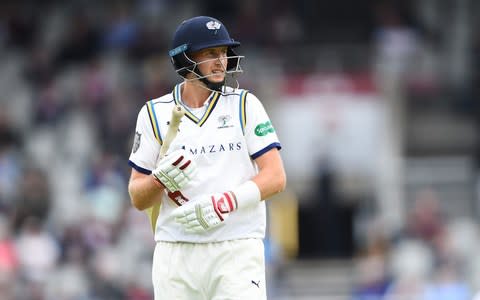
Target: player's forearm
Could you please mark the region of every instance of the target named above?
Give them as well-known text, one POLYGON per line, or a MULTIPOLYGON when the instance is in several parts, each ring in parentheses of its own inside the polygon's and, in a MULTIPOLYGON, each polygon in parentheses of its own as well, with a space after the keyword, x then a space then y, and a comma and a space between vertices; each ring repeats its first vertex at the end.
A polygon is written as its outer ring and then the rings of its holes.
POLYGON ((132 205, 139 210, 143 210, 153 206, 156 202, 161 201, 161 197, 163 190, 159 185, 155 183, 153 176, 142 176, 144 177, 131 178, 128 188, 131 200, 132 205))
POLYGON ((259 169, 259 173, 251 179, 257 186, 260 192, 260 196, 262 200, 264 200, 284 190, 286 186, 286 175, 284 169, 282 160, 280 155, 277 149, 272 149, 256 159, 255 161, 259 169))
POLYGON ((270 168, 272 169, 263 170, 258 173, 252 180, 258 187, 260 191, 261 199, 264 200, 276 194, 281 192, 285 189, 286 185, 286 175, 283 168, 274 168, 276 169, 270 168))

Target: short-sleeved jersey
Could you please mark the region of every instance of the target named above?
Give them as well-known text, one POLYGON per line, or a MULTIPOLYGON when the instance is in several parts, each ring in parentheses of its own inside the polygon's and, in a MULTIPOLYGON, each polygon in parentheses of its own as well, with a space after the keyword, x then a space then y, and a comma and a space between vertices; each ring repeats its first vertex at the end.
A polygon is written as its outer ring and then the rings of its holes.
POLYGON ((197 175, 179 192, 164 195, 155 228, 155 241, 212 242, 243 238, 263 238, 265 234, 266 220, 265 203, 261 200, 257 206, 233 212, 225 223, 203 234, 190 234, 185 232, 180 224, 176 223, 171 215, 172 211, 186 201, 194 201, 195 196, 216 193, 231 190, 254 176, 258 171, 254 160, 273 148, 281 149, 279 141, 271 122, 263 106, 257 97, 245 90, 229 88, 226 93, 212 92, 208 99, 205 113, 197 118, 183 103, 180 92, 182 84, 177 84, 172 93, 147 102, 140 110, 137 121, 134 144, 128 163, 138 171, 145 174, 150 174, 157 164, 162 141, 167 131, 173 106, 179 104, 184 106, 186 113, 182 120, 176 137, 172 142, 167 154, 177 149, 183 148, 193 156, 197 165, 197 175))

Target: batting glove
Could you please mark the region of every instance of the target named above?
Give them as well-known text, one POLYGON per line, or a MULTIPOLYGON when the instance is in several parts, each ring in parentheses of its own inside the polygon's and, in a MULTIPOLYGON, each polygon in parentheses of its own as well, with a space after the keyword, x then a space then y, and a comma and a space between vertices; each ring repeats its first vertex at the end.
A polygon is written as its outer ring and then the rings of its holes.
POLYGON ((178 208, 173 212, 176 222, 177 222, 183 225, 186 232, 195 233, 199 233, 207 231, 218 226, 228 218, 230 212, 234 211, 237 207, 235 197, 232 192, 227 192, 223 193, 219 193, 211 195, 203 195, 193 199, 184 205, 178 208))
POLYGON ((260 192, 256 184, 251 181, 248 181, 232 191, 221 193, 217 193, 210 195, 203 195, 193 199, 182 206, 173 210, 174 219, 183 226, 186 232, 193 233, 203 233, 222 224, 229 216, 232 212, 238 209, 255 205, 259 203, 260 199, 260 192))
POLYGON ((181 190, 194 176, 196 172, 196 165, 194 161, 185 150, 179 149, 166 156, 162 159, 160 161, 157 168, 152 172, 153 178, 171 192, 175 192, 181 190))

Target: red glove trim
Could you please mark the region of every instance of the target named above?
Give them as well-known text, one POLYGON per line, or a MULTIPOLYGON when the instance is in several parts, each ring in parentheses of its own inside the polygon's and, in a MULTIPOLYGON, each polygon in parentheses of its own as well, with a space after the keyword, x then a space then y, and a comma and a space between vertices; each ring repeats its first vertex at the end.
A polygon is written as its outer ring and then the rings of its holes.
POLYGON ((187 166, 188 167, 189 164, 190 166, 191 160, 188 160, 187 162, 180 167, 179 168, 180 170, 184 170, 187 166))
POLYGON ((219 210, 217 206, 217 202, 214 198, 213 194, 211 197, 213 206, 216 213, 219 218, 223 223, 224 219, 221 212, 219 210))
POLYGON ((176 161, 172 163, 173 166, 177 166, 183 159, 184 158, 183 155, 179 157, 176 161))
POLYGON ((226 192, 224 194, 227 200, 229 206, 229 210, 230 212, 234 211, 236 207, 234 205, 230 196, 230 193, 226 192))

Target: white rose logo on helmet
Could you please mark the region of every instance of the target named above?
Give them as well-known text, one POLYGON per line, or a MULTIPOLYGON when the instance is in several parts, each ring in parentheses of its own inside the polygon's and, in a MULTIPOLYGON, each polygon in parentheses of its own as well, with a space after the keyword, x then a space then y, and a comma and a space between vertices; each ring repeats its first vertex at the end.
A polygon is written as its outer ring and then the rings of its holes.
POLYGON ((216 30, 220 29, 221 25, 218 21, 212 21, 214 20, 210 21, 206 23, 206 27, 211 30, 216 30))

